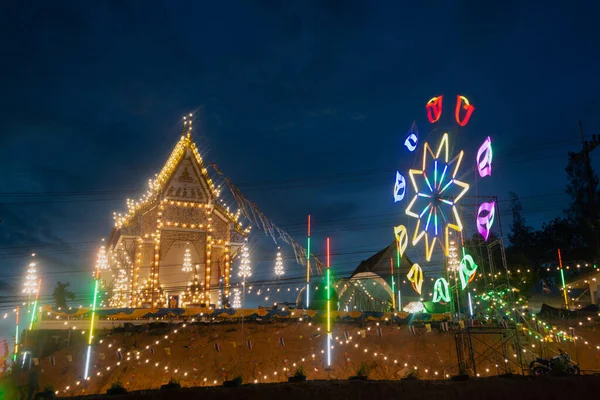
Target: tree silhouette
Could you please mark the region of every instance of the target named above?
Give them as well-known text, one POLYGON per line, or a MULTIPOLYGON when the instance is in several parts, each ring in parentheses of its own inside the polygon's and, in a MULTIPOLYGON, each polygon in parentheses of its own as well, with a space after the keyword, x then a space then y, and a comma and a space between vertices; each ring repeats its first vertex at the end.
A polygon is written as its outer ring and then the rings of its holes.
POLYGON ((53 292, 53 296, 56 308, 67 308, 67 300, 75 300, 75 293, 68 289, 71 283, 67 282, 64 282, 58 281, 56 286, 53 292))
MULTIPOLYGON (((594 221, 593 214, 594 216, 593 208, 597 209, 600 204, 590 205, 590 191, 598 193, 598 177, 592 169, 591 174, 591 182, 588 178, 584 163, 578 154, 569 152, 569 161, 565 170, 566 170, 568 181, 566 192, 571 198, 571 203, 569 207, 566 211, 571 223, 574 224, 583 237, 592 254, 582 254, 581 257, 595 257, 597 250, 598 232, 595 232, 598 221, 594 221)), ((595 200, 597 204, 600 198, 597 194, 595 200)))

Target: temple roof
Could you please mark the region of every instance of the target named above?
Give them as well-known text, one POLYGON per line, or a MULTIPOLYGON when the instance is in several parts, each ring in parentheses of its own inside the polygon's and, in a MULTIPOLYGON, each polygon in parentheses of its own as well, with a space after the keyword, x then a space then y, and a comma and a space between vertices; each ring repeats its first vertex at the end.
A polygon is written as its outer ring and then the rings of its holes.
MULTIPOLYGON (((180 139, 175 146, 163 167, 154 179, 149 179, 149 190, 137 201, 129 199, 127 201, 128 212, 125 214, 114 214, 115 228, 120 228, 132 221, 133 217, 144 212, 156 204, 176 172, 182 161, 186 156, 190 155, 195 168, 206 183, 209 197, 215 199, 219 197, 220 191, 215 187, 211 178, 208 173, 198 149, 191 136, 192 130, 192 119, 184 117, 184 123, 182 135, 180 139)), ((221 213, 229 218, 233 221, 237 221, 239 214, 233 214, 217 202, 214 202, 215 208, 221 213)))

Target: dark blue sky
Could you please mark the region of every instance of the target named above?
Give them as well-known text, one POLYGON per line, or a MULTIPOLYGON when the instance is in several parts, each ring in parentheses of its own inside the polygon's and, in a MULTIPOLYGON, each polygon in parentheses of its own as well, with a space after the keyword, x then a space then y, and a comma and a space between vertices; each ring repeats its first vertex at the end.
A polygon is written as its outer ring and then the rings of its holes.
POLYGON ((268 216, 302 240, 306 213, 314 214, 317 252, 326 235, 332 235, 334 249, 344 253, 334 260, 340 271, 350 271, 363 258, 392 242, 392 226, 399 223, 402 209, 393 206, 391 193, 395 168, 407 168, 414 160, 402 145, 406 132, 415 118, 424 138, 429 129, 423 105, 434 95, 445 94, 446 116, 451 116, 456 94, 466 95, 477 109, 457 141, 471 156, 488 134, 494 140, 494 174, 476 192, 500 197, 504 234, 510 222, 508 191, 515 190, 522 198, 526 218, 534 227, 560 214, 568 201, 564 193, 567 150, 579 147, 578 119, 582 120, 587 134, 600 133, 597 18, 599 6, 590 2, 429 2, 408 7, 401 2, 367 1, 106 2, 4 2, 0 14, 1 71, 0 125, 0 279, 19 288, 29 252, 38 252, 47 295, 58 279, 70 280, 79 294, 85 290, 99 240, 111 232, 113 211, 124 210, 126 197, 137 197, 150 177, 159 170, 179 137, 181 115, 195 111, 195 138, 207 162, 215 162, 268 216))

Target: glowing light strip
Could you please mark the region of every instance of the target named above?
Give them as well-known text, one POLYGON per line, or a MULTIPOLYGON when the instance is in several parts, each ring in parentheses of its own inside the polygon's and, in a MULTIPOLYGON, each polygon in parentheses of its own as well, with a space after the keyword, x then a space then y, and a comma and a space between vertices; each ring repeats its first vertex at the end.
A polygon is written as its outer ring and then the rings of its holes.
POLYGON ((16 308, 16 325, 15 344, 15 353, 13 356, 13 361, 16 361, 17 355, 18 357, 19 345, 19 326, 20 308, 18 305, 16 308))
POLYGON ((425 231, 427 231, 429 226, 432 214, 433 209, 434 208, 430 209, 426 224, 425 229, 425 231))
POLYGON ((495 212, 495 201, 490 202, 483 202, 479 207, 477 215, 477 227, 478 231, 484 238, 487 242, 490 232, 491 228, 494 222, 495 212))
POLYGON ((306 295, 306 306, 307 310, 309 308, 310 300, 310 244, 311 218, 309 214, 308 216, 308 229, 307 250, 307 274, 306 295))
POLYGON ((448 281, 444 278, 438 278, 435 283, 434 286, 433 302, 438 302, 442 301, 448 303, 450 302, 449 289, 448 281))
POLYGON ((471 279, 474 275, 478 267, 478 266, 473 259, 472 256, 465 253, 463 247, 463 252, 464 256, 460 263, 459 268, 459 274, 461 283, 461 287, 464 291, 471 279), (469 264, 469 267, 466 265, 469 264))
POLYGON ((407 275, 408 280, 412 283, 413 289, 419 294, 421 294, 423 279, 424 281, 422 269, 419 264, 415 263, 411 268, 407 275))
POLYGON ((331 338, 332 334, 331 329, 331 281, 330 258, 330 238, 326 238, 327 263, 327 342, 327 359, 328 367, 332 366, 331 365, 331 338))
POLYGON ((454 183, 454 180, 452 179, 440 190, 439 194, 442 194, 450 185, 454 183))
POLYGON ((38 302, 39 298, 39 294, 42 280, 40 279, 38 283, 38 289, 36 293, 36 297, 34 303, 32 313, 30 320, 29 330, 32 330, 35 318, 37 307, 38 302))
POLYGON ((432 208, 432 203, 429 203, 423 210, 419 216, 419 218, 422 218, 425 213, 430 209, 431 206, 432 208))
POLYGON ((448 165, 446 164, 442 173, 439 183, 438 187, 441 187, 445 177, 446 171, 447 173, 448 165))
POLYGON ((406 228, 404 225, 394 226, 394 233, 396 238, 397 244, 398 267, 400 269, 400 258, 404 253, 408 245, 408 233, 406 228))
POLYGON ((559 248, 558 250, 559 266, 563 288, 563 292, 565 301, 565 305, 567 310, 569 309, 568 302, 567 288, 565 283, 563 267, 562 263, 561 252, 559 248))
POLYGON ((393 258, 390 258, 390 265, 391 279, 391 283, 392 289, 391 287, 392 297, 392 306, 394 310, 396 309, 395 296, 395 288, 394 273, 393 258))
POLYGON ((431 192, 433 192, 433 189, 426 174, 424 173, 426 172, 423 172, 423 176, 431 192))
POLYGON ((413 152, 416 148, 418 144, 418 130, 416 125, 416 121, 414 121, 409 131, 409 134, 405 140, 404 144, 410 152, 413 152))
POLYGON ((468 300, 469 306, 470 316, 473 317, 473 313, 472 300, 471 292, 469 290, 468 295, 468 300))
POLYGON ((397 170, 396 175, 396 177, 394 186, 394 190, 393 194, 395 203, 403 200, 405 196, 406 190, 406 181, 403 175, 401 175, 397 170))
POLYGON ((488 136, 484 142, 478 150, 476 159, 477 163, 478 169, 479 174, 482 178, 486 176, 491 175, 492 161, 493 155, 490 136, 488 136))
POLYGON ((431 98, 426 105, 426 109, 429 122, 433 123, 437 122, 440 118, 442 113, 442 103, 443 95, 431 98))
POLYGON ((95 284, 93 304, 91 318, 90 331, 89 333, 88 346, 86 358, 85 371, 84 376, 84 380, 87 380, 89 376, 89 369, 91 354, 91 349, 93 337, 94 324, 95 314, 96 307, 98 294, 99 278, 97 275, 95 278, 95 284))
POLYGON ((460 126, 466 126, 469 121, 472 114, 475 108, 475 107, 471 105, 466 97, 459 95, 457 95, 456 107, 455 112, 455 118, 457 122, 460 126), (460 113, 461 109, 466 111, 463 119, 460 118, 460 113))

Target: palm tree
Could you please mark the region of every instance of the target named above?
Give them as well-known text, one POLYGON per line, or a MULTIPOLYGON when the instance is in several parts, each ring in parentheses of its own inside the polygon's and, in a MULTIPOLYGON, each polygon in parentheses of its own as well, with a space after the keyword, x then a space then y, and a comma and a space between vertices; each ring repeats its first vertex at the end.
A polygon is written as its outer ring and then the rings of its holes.
POLYGON ((67 308, 67 300, 75 300, 75 293, 69 290, 70 282, 64 282, 58 281, 56 286, 53 292, 53 296, 56 308, 58 309, 63 308, 67 308))

